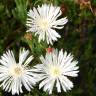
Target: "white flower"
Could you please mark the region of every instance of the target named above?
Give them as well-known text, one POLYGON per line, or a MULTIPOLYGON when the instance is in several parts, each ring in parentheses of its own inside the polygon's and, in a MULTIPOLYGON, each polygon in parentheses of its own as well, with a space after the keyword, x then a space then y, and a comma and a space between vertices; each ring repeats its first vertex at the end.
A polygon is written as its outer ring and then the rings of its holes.
POLYGON ((37 64, 39 65, 34 66, 34 72, 38 73, 37 74, 37 78, 38 76, 40 81, 41 81, 39 85, 39 88, 42 88, 42 86, 44 91, 48 91, 50 95, 51 94, 52 94, 53 87, 55 86, 57 88, 57 92, 61 92, 61 86, 62 88, 66 93, 67 90, 71 90, 72 86, 73 88, 73 84, 68 78, 69 76, 74 77, 78 76, 77 72, 78 73, 79 72, 78 69, 80 67, 76 66, 78 62, 73 60, 73 56, 70 54, 67 55, 67 54, 66 50, 63 54, 63 50, 62 50, 58 52, 57 48, 56 50, 54 49, 53 51, 49 53, 47 51, 45 58, 42 56, 41 57, 42 64, 37 64))
POLYGON ((23 50, 20 50, 19 57, 19 63, 16 63, 16 62, 13 52, 9 50, 1 56, 0 63, 1 63, 0 66, 0 76, 1 88, 2 86, 4 90, 10 92, 12 92, 12 95, 16 94, 23 93, 22 87, 24 86, 29 92, 33 86, 36 82, 35 77, 34 79, 34 75, 31 70, 28 66, 28 64, 32 61, 33 57, 34 56, 29 56, 28 60, 27 58, 29 54, 29 51, 24 49, 23 47, 23 50))
POLYGON ((42 39, 43 41, 46 40, 49 45, 49 43, 52 44, 54 43, 51 41, 57 41, 57 37, 58 38, 62 37, 54 30, 57 29, 62 29, 64 26, 68 21, 68 20, 65 16, 65 18, 58 19, 58 18, 62 13, 60 9, 60 7, 53 6, 51 5, 44 4, 40 7, 39 5, 37 8, 33 7, 33 10, 30 9, 27 15, 28 15, 27 22, 27 24, 26 25, 30 28, 26 31, 29 32, 35 32, 35 35, 37 35, 38 33, 39 37, 39 43, 42 39))

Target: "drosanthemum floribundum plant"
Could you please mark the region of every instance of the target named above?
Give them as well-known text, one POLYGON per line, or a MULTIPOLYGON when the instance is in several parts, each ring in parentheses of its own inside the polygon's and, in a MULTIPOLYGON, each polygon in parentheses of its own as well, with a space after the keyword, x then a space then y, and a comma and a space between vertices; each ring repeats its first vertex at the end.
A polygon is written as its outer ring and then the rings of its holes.
POLYGON ((51 52, 47 52, 45 58, 42 56, 40 57, 42 64, 38 64, 35 66, 34 67, 34 72, 38 73, 37 74, 37 78, 38 76, 40 81, 39 87, 41 90, 42 86, 44 91, 48 91, 50 95, 51 94, 52 94, 53 87, 56 87, 57 88, 57 92, 61 92, 61 88, 66 92, 67 90, 71 90, 72 86, 73 88, 73 83, 68 79, 69 75, 70 77, 74 77, 78 76, 78 72, 79 72, 78 68, 79 68, 77 65, 78 62, 74 60, 73 59, 73 55, 69 54, 67 54, 66 50, 63 54, 63 50, 62 50, 58 52, 58 51, 59 50, 55 49, 51 52))
POLYGON ((42 39, 43 41, 46 40, 48 44, 53 44, 53 41, 57 41, 57 37, 58 38, 62 37, 54 30, 57 29, 62 29, 64 26, 68 21, 68 19, 66 17, 59 19, 58 18, 62 13, 60 9, 61 8, 56 6, 44 4, 40 7, 39 5, 37 8, 33 7, 33 10, 30 9, 27 15, 28 15, 27 22, 27 24, 26 25, 30 28, 26 31, 29 32, 34 32, 36 33, 34 34, 39 36, 39 43, 42 39))
POLYGON ((24 86, 28 91, 31 91, 31 88, 33 88, 33 86, 36 82, 34 75, 31 70, 28 66, 28 64, 32 61, 33 57, 32 55, 28 57, 29 53, 29 51, 24 49, 23 47, 23 50, 20 50, 19 57, 19 62, 17 63, 14 56, 13 52, 10 50, 9 50, 1 56, 0 63, 0 76, 1 88, 2 86, 4 90, 12 93, 12 95, 16 94, 23 93, 22 87, 24 86))

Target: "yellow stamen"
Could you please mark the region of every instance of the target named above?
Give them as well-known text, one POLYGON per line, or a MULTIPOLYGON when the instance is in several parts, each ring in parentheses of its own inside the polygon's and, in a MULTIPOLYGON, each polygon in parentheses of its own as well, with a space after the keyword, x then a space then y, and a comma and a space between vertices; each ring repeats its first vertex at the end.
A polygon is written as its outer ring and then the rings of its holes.
POLYGON ((44 19, 41 19, 40 21, 39 19, 37 23, 39 27, 43 30, 47 30, 49 25, 49 24, 48 20, 44 19))
POLYGON ((53 77, 57 77, 60 76, 61 72, 59 68, 57 67, 52 67, 51 70, 50 70, 53 77))
POLYGON ((10 67, 9 72, 10 75, 14 77, 19 77, 23 74, 24 70, 22 66, 17 64, 15 65, 10 67))

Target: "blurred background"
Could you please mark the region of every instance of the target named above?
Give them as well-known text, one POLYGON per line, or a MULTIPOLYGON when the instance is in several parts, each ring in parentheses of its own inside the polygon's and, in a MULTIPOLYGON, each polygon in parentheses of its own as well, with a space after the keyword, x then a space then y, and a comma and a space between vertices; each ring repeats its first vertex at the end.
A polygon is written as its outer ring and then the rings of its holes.
MULTIPOLYGON (((80 68, 79 76, 75 78, 70 78, 74 83, 74 88, 66 93, 62 91, 62 93, 56 93, 55 89, 54 92, 51 96, 96 96, 96 0, 0 0, 0 57, 6 50, 11 49, 14 51, 17 61, 18 59, 18 54, 17 54, 20 48, 20 47, 24 47, 30 50, 35 57, 35 59, 33 62, 32 66, 38 62, 39 62, 38 58, 41 54, 45 54, 46 50, 49 47, 45 42, 37 43, 38 37, 36 37, 30 33, 26 33, 27 28, 26 27, 26 23, 27 13, 29 9, 35 6, 41 5, 45 3, 50 4, 52 4, 56 6, 60 6, 62 13, 62 17, 68 16, 69 21, 62 30, 58 30, 59 34, 61 34, 62 39, 61 37, 57 42, 55 42, 53 46, 49 45, 52 47, 60 49, 62 48, 73 54, 75 59, 78 60, 79 64, 78 65, 80 68)), ((48 93, 44 92, 43 91, 38 89, 38 85, 30 92, 24 91, 24 93, 19 95, 20 96, 49 96, 48 93)), ((11 96, 11 94, 3 91, 1 87, 0 89, 0 96, 11 96)))

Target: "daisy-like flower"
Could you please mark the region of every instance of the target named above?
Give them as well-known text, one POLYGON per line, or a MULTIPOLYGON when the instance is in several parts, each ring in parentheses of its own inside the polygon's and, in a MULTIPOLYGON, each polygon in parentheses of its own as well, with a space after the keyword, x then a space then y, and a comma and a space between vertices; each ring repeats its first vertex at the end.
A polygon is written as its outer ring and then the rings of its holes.
POLYGON ((27 15, 28 15, 27 22, 27 24, 26 25, 30 28, 26 31, 29 32, 34 32, 36 33, 34 34, 39 36, 39 43, 42 39, 43 41, 46 40, 48 44, 53 44, 53 41, 57 41, 57 37, 58 38, 62 37, 54 30, 57 29, 62 29, 64 26, 68 21, 68 20, 65 16, 65 18, 58 19, 58 18, 62 13, 60 9, 60 7, 58 7, 51 5, 44 4, 40 7, 39 5, 37 8, 33 7, 33 10, 30 9, 27 15))
POLYGON ((29 51, 24 49, 23 47, 23 50, 20 50, 19 57, 19 63, 16 63, 16 62, 13 52, 10 50, 9 50, 1 56, 0 63, 1 63, 0 66, 0 76, 1 88, 2 86, 4 90, 12 93, 12 95, 16 94, 23 93, 22 87, 24 86, 29 92, 33 86, 36 82, 35 77, 31 70, 28 66, 28 64, 32 61, 33 57, 31 54, 31 56, 28 57, 28 55, 29 55, 29 51), (28 58, 27 60, 27 56, 28 58))
POLYGON ((74 77, 78 76, 78 71, 79 73, 78 68, 80 67, 76 66, 78 62, 74 60, 73 61, 73 56, 71 54, 67 54, 66 50, 63 54, 63 50, 62 50, 58 52, 58 51, 59 50, 55 49, 51 52, 47 52, 45 58, 42 56, 40 58, 42 62, 42 64, 38 64, 35 66, 34 67, 34 72, 38 73, 37 74, 37 78, 38 76, 40 81, 39 87, 41 90, 42 86, 44 91, 48 91, 50 95, 51 94, 52 94, 53 87, 56 87, 57 88, 57 92, 61 92, 61 88, 66 92, 67 90, 71 90, 72 87, 73 89, 73 83, 68 79, 69 75, 70 77, 74 77))

